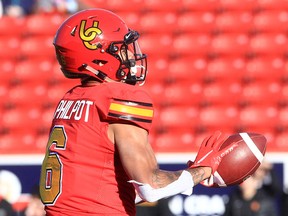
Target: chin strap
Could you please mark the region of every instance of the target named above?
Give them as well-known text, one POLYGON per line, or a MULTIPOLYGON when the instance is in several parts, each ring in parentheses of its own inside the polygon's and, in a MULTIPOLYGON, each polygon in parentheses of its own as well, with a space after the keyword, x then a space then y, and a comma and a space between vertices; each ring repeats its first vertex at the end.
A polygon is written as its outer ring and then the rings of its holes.
POLYGON ((97 70, 86 64, 81 65, 87 70, 91 72, 97 76, 100 80, 107 82, 117 82, 111 79, 105 74, 97 70))

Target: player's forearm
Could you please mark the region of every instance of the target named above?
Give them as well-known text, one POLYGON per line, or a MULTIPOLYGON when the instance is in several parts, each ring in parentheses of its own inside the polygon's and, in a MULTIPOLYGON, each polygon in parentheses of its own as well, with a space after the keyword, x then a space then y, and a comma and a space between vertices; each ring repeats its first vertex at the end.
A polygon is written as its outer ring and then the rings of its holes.
POLYGON ((194 184, 195 185, 199 184, 200 182, 210 177, 211 173, 211 171, 212 171, 210 167, 199 167, 197 168, 187 169, 187 170, 192 176, 194 184))
MULTIPOLYGON (((154 171, 152 179, 152 184, 154 187, 155 188, 161 188, 166 186, 177 180, 182 173, 183 172, 182 170, 178 171, 167 171, 158 169, 154 171)), ((194 185, 198 184, 202 181, 207 178, 211 175, 211 168, 207 167, 198 167, 200 168, 187 169, 187 171, 191 174, 194 184, 194 185)))
POLYGON ((167 171, 158 169, 154 171, 152 177, 152 184, 151 186, 155 188, 162 188, 170 184, 178 179, 182 172, 182 170, 180 171, 167 171))
POLYGON ((155 170, 153 177, 153 184, 144 183, 138 182, 134 180, 128 181, 133 184, 137 192, 142 199, 149 202, 154 202, 160 199, 182 193, 186 195, 192 195, 194 183, 191 175, 188 171, 184 170, 180 171, 172 172, 160 170, 155 170))

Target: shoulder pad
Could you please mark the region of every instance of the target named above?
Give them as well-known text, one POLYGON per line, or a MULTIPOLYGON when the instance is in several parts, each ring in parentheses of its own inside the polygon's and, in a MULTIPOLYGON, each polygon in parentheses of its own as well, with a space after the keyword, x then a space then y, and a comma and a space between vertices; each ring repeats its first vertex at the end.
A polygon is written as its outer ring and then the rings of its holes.
POLYGON ((130 123, 141 127, 149 131, 151 127, 152 119, 153 121, 154 111, 152 101, 150 97, 146 91, 142 88, 137 86, 131 86, 127 84, 123 84, 119 85, 110 85, 113 89, 113 96, 110 100, 107 116, 108 120, 117 122, 130 123))

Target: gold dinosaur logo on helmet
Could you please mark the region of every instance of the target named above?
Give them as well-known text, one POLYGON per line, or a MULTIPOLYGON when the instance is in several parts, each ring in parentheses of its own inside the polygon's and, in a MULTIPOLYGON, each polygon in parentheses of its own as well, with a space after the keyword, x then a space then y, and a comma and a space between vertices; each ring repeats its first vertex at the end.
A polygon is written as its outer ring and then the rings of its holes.
POLYGON ((82 20, 81 22, 80 29, 80 37, 83 41, 84 45, 89 49, 96 50, 98 48, 97 45, 98 44, 94 44, 90 43, 96 38, 96 36, 101 34, 102 32, 102 30, 98 28, 98 21, 93 21, 93 26, 86 29, 85 28, 86 24, 86 20, 82 20))

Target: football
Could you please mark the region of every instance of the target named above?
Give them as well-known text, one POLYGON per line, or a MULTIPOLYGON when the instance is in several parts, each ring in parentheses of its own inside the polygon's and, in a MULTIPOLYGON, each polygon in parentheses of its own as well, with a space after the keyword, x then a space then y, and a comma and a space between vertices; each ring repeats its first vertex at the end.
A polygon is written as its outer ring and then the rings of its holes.
POLYGON ((231 145, 231 148, 235 148, 230 153, 223 157, 222 161, 221 161, 217 170, 214 174, 214 187, 225 187, 235 185, 242 183, 245 179, 249 178, 257 169, 260 165, 264 157, 266 149, 266 145, 267 141, 265 137, 261 134, 253 133, 238 133, 229 136, 223 143, 220 148, 220 150, 231 145))

